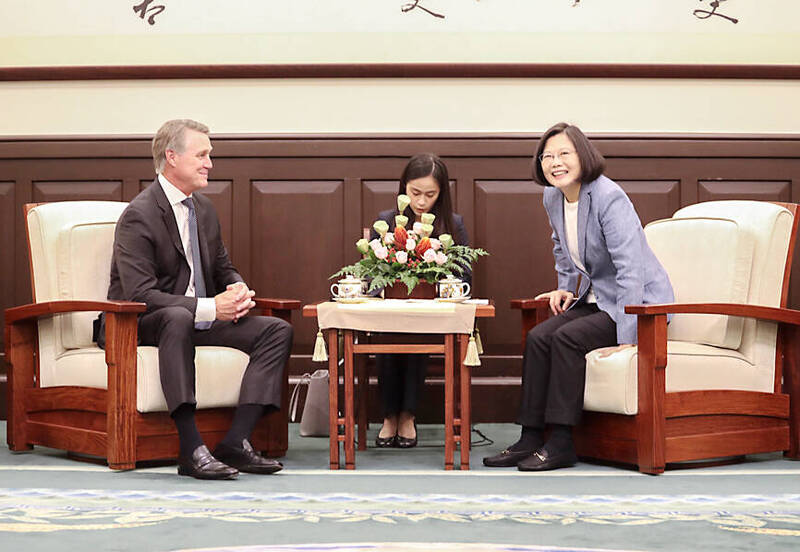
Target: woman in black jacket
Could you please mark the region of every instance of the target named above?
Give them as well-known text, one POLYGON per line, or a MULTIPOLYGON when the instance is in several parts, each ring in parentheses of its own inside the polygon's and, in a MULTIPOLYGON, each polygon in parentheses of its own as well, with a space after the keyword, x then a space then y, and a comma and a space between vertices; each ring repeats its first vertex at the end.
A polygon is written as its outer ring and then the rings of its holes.
MULTIPOLYGON (((427 370, 428 355, 423 354, 377 354, 376 360, 384 421, 376 440, 376 447, 412 448, 417 444, 415 417, 419 396, 422 390, 427 370)), ((435 214, 433 235, 450 234, 457 245, 469 245, 469 239, 461 216, 453 212, 447 168, 440 157, 426 153, 413 156, 405 167, 400 180, 398 195, 405 194, 411 199, 410 203, 402 214, 408 217, 409 225, 420 221, 423 213, 435 214)), ((394 230, 396 215, 400 214, 397 209, 381 211, 378 218, 388 223, 390 232, 394 230)), ((379 237, 373 228, 370 240, 379 237)), ((470 274, 463 278, 469 282, 470 274)))

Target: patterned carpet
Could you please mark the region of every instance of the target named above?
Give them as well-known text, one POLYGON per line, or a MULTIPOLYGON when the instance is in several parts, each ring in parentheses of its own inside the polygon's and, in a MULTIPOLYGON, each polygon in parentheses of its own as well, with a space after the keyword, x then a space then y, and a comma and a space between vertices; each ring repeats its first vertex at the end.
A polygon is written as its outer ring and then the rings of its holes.
POLYGON ((325 522, 354 524, 368 522, 387 524, 416 523, 433 520, 453 524, 481 524, 485 526, 507 521, 539 525, 598 524, 623 526, 664 524, 677 521, 705 525, 727 531, 800 537, 800 494, 752 495, 483 495, 456 494, 246 493, 132 491, 41 489, 0 489, 0 532, 47 533, 66 530, 91 531, 153 526, 183 519, 203 519, 231 523, 276 523, 292 521, 314 524, 325 522))
MULTIPOLYGON (((500 444, 474 450, 471 472, 446 472, 441 469, 440 427, 420 428, 423 445, 412 451, 368 450, 358 454, 358 470, 333 472, 326 468, 327 440, 291 437, 286 471, 271 477, 243 474, 238 481, 204 482, 177 476, 173 465, 119 473, 69 459, 60 451, 38 448, 32 453, 14 454, 0 448, 0 550, 50 551, 55 546, 77 550, 230 551, 242 552, 309 551, 342 551, 458 550, 462 552, 511 550, 522 551, 565 550, 796 550, 800 548, 800 466, 775 454, 752 457, 744 464, 672 471, 657 477, 617 468, 580 463, 577 467, 544 474, 525 474, 510 470, 489 470, 480 465, 480 457, 500 449, 500 444)), ((501 425, 482 428, 498 443, 504 443, 517 429, 501 425)))

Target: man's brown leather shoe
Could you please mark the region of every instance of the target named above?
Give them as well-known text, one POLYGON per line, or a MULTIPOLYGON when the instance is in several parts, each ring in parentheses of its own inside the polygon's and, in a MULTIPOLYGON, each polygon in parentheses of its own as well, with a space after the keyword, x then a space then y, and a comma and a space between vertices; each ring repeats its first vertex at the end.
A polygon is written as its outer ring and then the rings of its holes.
POLYGON ((220 461, 213 456, 205 445, 202 445, 197 447, 189 458, 183 457, 179 457, 178 464, 178 474, 193 477, 198 479, 215 480, 237 479, 238 475, 238 470, 220 461))
POLYGON ((518 470, 523 471, 547 471, 574 466, 578 460, 574 450, 570 449, 565 451, 561 451, 551 454, 544 446, 526 459, 518 463, 518 470))
POLYGON ((276 460, 265 458, 255 451, 247 439, 243 439, 242 448, 236 448, 220 443, 216 448, 214 452, 215 457, 229 465, 243 472, 259 474, 271 474, 280 471, 283 467, 282 463, 276 460))

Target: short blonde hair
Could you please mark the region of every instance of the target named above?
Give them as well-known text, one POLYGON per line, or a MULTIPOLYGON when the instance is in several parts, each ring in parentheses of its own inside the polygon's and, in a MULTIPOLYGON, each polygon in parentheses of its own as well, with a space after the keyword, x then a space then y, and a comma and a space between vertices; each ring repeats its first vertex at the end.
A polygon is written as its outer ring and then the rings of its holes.
POLYGON ((189 119, 176 119, 165 122, 159 129, 153 139, 152 144, 152 152, 155 170, 157 174, 161 173, 166 162, 166 150, 172 150, 182 154, 185 148, 185 130, 190 129, 209 135, 209 128, 202 123, 189 119))

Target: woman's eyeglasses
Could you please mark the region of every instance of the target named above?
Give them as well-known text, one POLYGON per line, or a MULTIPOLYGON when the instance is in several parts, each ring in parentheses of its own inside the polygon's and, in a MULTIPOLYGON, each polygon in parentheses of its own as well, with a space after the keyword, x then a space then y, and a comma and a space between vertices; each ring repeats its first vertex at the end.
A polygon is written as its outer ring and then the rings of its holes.
POLYGON ((576 153, 575 151, 569 150, 562 150, 556 153, 547 152, 541 153, 538 158, 543 165, 548 165, 553 163, 557 158, 562 160, 576 153))

